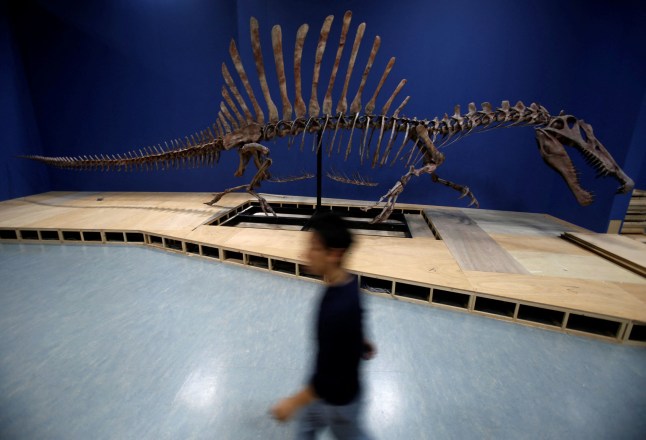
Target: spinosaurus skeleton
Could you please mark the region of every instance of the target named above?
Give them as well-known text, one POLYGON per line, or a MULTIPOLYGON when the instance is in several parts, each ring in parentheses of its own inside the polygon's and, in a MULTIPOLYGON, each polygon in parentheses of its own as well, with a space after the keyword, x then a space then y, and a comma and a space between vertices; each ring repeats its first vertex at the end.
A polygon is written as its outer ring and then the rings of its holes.
MULTIPOLYGON (((469 206, 479 206, 470 188, 438 177, 436 170, 446 159, 439 149, 469 134, 502 127, 529 126, 534 128, 539 149, 544 161, 561 175, 581 205, 591 204, 594 196, 580 186, 575 168, 563 145, 575 147, 600 176, 612 176, 620 182, 619 192, 629 192, 635 184, 620 168, 606 149, 595 137, 591 125, 564 112, 554 117, 542 106, 536 103, 526 106, 520 101, 513 106, 506 100, 496 109, 484 102, 479 110, 472 102, 466 114, 461 114, 459 105, 455 107, 453 115, 429 120, 400 116, 410 97, 406 97, 393 112, 389 113, 394 101, 407 81, 402 79, 378 113, 374 113, 377 98, 395 62, 395 57, 390 59, 370 99, 361 113, 363 92, 381 42, 379 35, 375 38, 356 93, 348 109, 348 87, 365 30, 365 22, 357 27, 340 97, 333 113, 332 93, 353 14, 349 11, 344 14, 340 38, 327 88, 321 108, 317 98, 321 65, 334 16, 328 16, 322 25, 316 50, 310 100, 307 109, 302 95, 301 62, 304 44, 309 28, 305 23, 297 31, 294 53, 294 80, 295 98, 293 108, 288 96, 280 25, 272 27, 271 38, 282 107, 281 116, 271 97, 265 73, 258 22, 254 17, 250 21, 251 41, 257 76, 268 111, 268 120, 255 96, 235 41, 230 41, 229 54, 248 99, 243 97, 226 64, 222 63, 223 86, 218 118, 213 126, 184 139, 129 152, 124 155, 101 155, 70 157, 23 156, 60 168, 78 170, 120 170, 163 169, 184 166, 208 166, 217 163, 222 151, 237 150, 241 162, 234 176, 242 176, 252 158, 257 170, 250 182, 218 193, 206 205, 214 205, 228 192, 245 190, 257 198, 265 214, 274 213, 266 200, 254 191, 265 181, 285 182, 314 177, 310 174, 273 179, 268 171, 272 163, 269 149, 260 143, 288 136, 290 146, 301 136, 300 147, 302 151, 306 134, 317 134, 313 150, 326 149, 328 155, 332 155, 339 130, 349 131, 347 145, 343 149, 340 135, 337 151, 347 161, 356 140, 361 164, 365 162, 373 166, 393 165, 406 159, 406 172, 373 207, 384 206, 372 222, 381 222, 388 218, 398 197, 413 176, 430 175, 432 181, 454 189, 471 199, 469 206), (324 132, 332 137, 330 144, 322 145, 324 132), (372 140, 376 131, 377 137, 374 150, 372 140), (402 132, 404 140, 397 140, 402 132)), ((349 176, 333 171, 327 173, 328 178, 349 184, 371 186, 377 185, 357 173, 349 176)))

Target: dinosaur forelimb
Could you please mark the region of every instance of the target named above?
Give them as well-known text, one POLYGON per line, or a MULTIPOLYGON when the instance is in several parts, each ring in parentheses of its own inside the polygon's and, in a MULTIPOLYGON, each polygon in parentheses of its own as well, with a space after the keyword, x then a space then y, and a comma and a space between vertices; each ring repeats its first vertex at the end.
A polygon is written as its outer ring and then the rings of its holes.
POLYGON ((443 185, 447 186, 460 192, 461 194, 460 199, 467 196, 472 200, 468 206, 474 206, 477 208, 479 207, 479 203, 472 192, 469 188, 441 178, 433 172, 431 174, 432 181, 435 183, 439 183, 443 185))
POLYGON ((421 138, 424 143, 426 148, 424 152, 425 163, 430 162, 434 163, 438 166, 443 163, 444 159, 444 155, 437 149, 430 138, 428 134, 428 129, 421 125, 416 126, 416 133, 419 138, 421 138))
POLYGON ((243 174, 249 161, 252 157, 257 168, 257 172, 248 184, 236 186, 214 194, 214 198, 205 204, 212 206, 216 203, 226 194, 239 190, 244 189, 259 200, 261 208, 266 215, 270 213, 275 216, 276 214, 263 197, 257 194, 254 189, 260 186, 263 180, 269 179, 270 175, 268 170, 272 163, 272 160, 268 156, 270 150, 266 147, 260 144, 254 143, 249 143, 240 148, 239 152, 240 156, 240 165, 235 174, 238 177, 243 174))
POLYGON ((257 168, 260 169, 262 165, 261 156, 267 156, 269 153, 269 149, 261 144, 255 143, 249 143, 241 147, 239 151, 240 158, 240 162, 239 166, 237 170, 234 174, 237 178, 243 175, 248 165, 249 161, 253 156, 254 162, 257 168))

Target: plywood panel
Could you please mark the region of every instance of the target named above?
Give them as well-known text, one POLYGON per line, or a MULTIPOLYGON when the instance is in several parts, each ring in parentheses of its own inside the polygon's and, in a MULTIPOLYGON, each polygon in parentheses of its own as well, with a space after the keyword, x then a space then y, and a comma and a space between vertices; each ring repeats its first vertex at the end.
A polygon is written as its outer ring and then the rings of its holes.
POLYGON ((0 227, 11 227, 57 229, 65 228, 138 230, 159 229, 173 230, 185 228, 194 229, 215 216, 220 215, 249 199, 249 194, 242 197, 236 194, 214 207, 204 205, 204 201, 212 198, 207 194, 181 193, 65 193, 53 192, 19 199, 0 205, 0 227))
POLYGON ((626 282, 642 284, 646 291, 646 278, 632 272, 620 266, 591 254, 583 255, 571 255, 542 252, 512 251, 511 255, 525 267, 531 274, 539 276, 551 276, 569 278, 578 278, 590 280, 626 282))
POLYGON ((632 296, 642 302, 646 307, 646 288, 643 283, 638 284, 628 283, 612 283, 617 287, 627 292, 632 296))
POLYGON ((444 243, 433 238, 403 239, 383 237, 365 237, 358 237, 356 248, 352 250, 348 262, 348 267, 354 270, 381 277, 399 280, 406 280, 439 286, 450 286, 456 289, 469 290, 471 287, 463 272, 444 243))
POLYGON ((510 252, 520 251, 521 252, 539 252, 551 254, 582 255, 586 256, 591 254, 588 251, 575 244, 560 237, 552 236, 547 237, 541 236, 524 236, 501 234, 489 234, 497 243, 510 252))
POLYGON ((462 269, 490 272, 513 273, 529 273, 526 269, 521 265, 504 249, 493 240, 478 224, 465 214, 458 210, 451 212, 444 210, 427 209, 423 211, 433 224, 444 242, 462 269))
POLYGON ((430 238, 435 238, 431 230, 425 220, 420 215, 410 214, 404 214, 410 232, 412 237, 415 238, 425 237, 430 238))
POLYGON ((543 214, 473 209, 463 208, 461 210, 480 226, 486 232, 492 234, 509 234, 527 236, 559 236, 566 231, 577 231, 582 229, 543 214))
POLYGON ((640 243, 636 241, 620 235, 610 234, 596 234, 566 233, 565 237, 584 247, 632 270, 646 277, 646 245, 640 243))

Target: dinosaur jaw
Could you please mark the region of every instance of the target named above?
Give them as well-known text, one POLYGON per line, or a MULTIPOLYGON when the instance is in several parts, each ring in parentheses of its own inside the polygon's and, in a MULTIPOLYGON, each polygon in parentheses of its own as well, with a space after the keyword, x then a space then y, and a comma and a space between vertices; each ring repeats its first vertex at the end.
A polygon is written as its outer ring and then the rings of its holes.
POLYGON ((536 129, 536 138, 541 155, 543 159, 548 165, 562 176, 579 204, 585 206, 590 205, 594 200, 593 195, 579 184, 578 173, 564 147, 554 136, 542 129, 536 129))
POLYGON ((579 151, 589 166, 597 171, 597 177, 614 177, 620 184, 616 193, 625 193, 631 191, 634 186, 634 182, 618 165, 610 154, 594 135, 592 128, 589 124, 570 115, 562 115, 552 118, 546 126, 536 130, 536 137, 542 157, 549 165, 562 175, 580 204, 585 205, 591 203, 592 195, 583 189, 579 184, 576 170, 562 145, 571 146, 579 151))

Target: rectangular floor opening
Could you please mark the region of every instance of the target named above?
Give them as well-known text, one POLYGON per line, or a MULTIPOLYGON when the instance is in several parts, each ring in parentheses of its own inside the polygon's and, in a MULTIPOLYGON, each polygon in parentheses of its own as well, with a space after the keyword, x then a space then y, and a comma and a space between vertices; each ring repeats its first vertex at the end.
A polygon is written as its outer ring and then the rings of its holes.
POLYGON ((568 320, 566 328, 569 329, 605 336, 616 337, 621 326, 621 323, 604 319, 591 317, 577 314, 570 314, 568 320))
MULTIPOLYGON (((276 215, 266 215, 262 210, 258 202, 252 202, 238 212, 233 211, 225 216, 212 221, 209 225, 282 230, 308 230, 308 221, 315 212, 315 206, 310 204, 294 203, 269 203, 276 215)), ((356 234, 386 236, 405 238, 410 238, 411 236, 404 214, 409 213, 419 214, 419 210, 395 210, 388 219, 383 222, 374 224, 370 223, 381 211, 381 209, 371 209, 364 211, 359 207, 354 207, 331 205, 325 205, 321 207, 321 212, 334 211, 342 215, 347 222, 350 229, 356 234)))
POLYGON ((199 250, 199 246, 198 244, 186 242, 185 244, 187 253, 198 254, 198 256, 200 252, 199 250))
POLYGON ((434 288, 432 294, 432 303, 465 309, 468 309, 469 295, 461 293, 439 289, 434 288))
POLYGON ((42 241, 43 240, 59 240, 59 236, 57 231, 41 230, 40 232, 42 241))
POLYGON ((509 317, 513 317, 515 309, 515 304, 510 302, 494 299, 483 297, 477 297, 475 301, 474 310, 486 313, 509 317))
POLYGON ((386 280, 378 278, 361 275, 360 280, 360 288, 364 289, 371 292, 384 293, 391 294, 393 289, 391 280, 386 280))
POLYGON ((241 252, 237 252, 228 250, 223 250, 223 257, 224 261, 226 261, 238 263, 244 263, 244 256, 241 252))
POLYGON ((81 232, 79 231, 62 231, 64 241, 81 241, 81 232))
POLYGON ((0 239, 4 239, 15 240, 18 238, 17 234, 15 230, 0 230, 0 239))
POLYGON ((183 250, 182 246, 182 242, 178 240, 167 238, 164 239, 164 240, 166 248, 181 251, 183 250))
POLYGON ((126 232, 126 241, 130 243, 144 243, 144 235, 141 233, 130 232, 126 232))
POLYGON ((151 235, 149 235, 149 240, 151 245, 163 246, 163 241, 161 236, 151 235))
POLYGON ((544 308, 520 304, 517 319, 532 322, 558 327, 562 325, 565 314, 565 312, 555 310, 545 309, 544 308))
POLYGON ((248 264, 251 266, 267 269, 269 268, 269 260, 267 257, 263 257, 254 255, 248 255, 248 264))
POLYGON ((272 270, 293 275, 296 275, 296 263, 289 262, 278 260, 272 260, 272 270))
POLYGON ((123 242, 125 241, 123 232, 105 232, 105 237, 107 242, 123 242))
POLYGON ((646 342, 646 325, 633 324, 632 329, 631 331, 628 339, 632 341, 646 342))
POLYGON ((83 238, 83 240, 87 242, 102 242, 101 232, 91 231, 84 231, 82 232, 83 238))
POLYGON ((430 292, 430 288, 401 282, 395 282, 395 290, 394 295, 424 301, 429 301, 430 292))
POLYGON ((219 259, 219 249, 214 247, 208 246, 204 246, 203 244, 202 249, 202 255, 208 257, 212 258, 219 259))
POLYGON ((39 240, 38 232, 35 230, 21 230, 20 233, 22 239, 25 240, 39 240))

